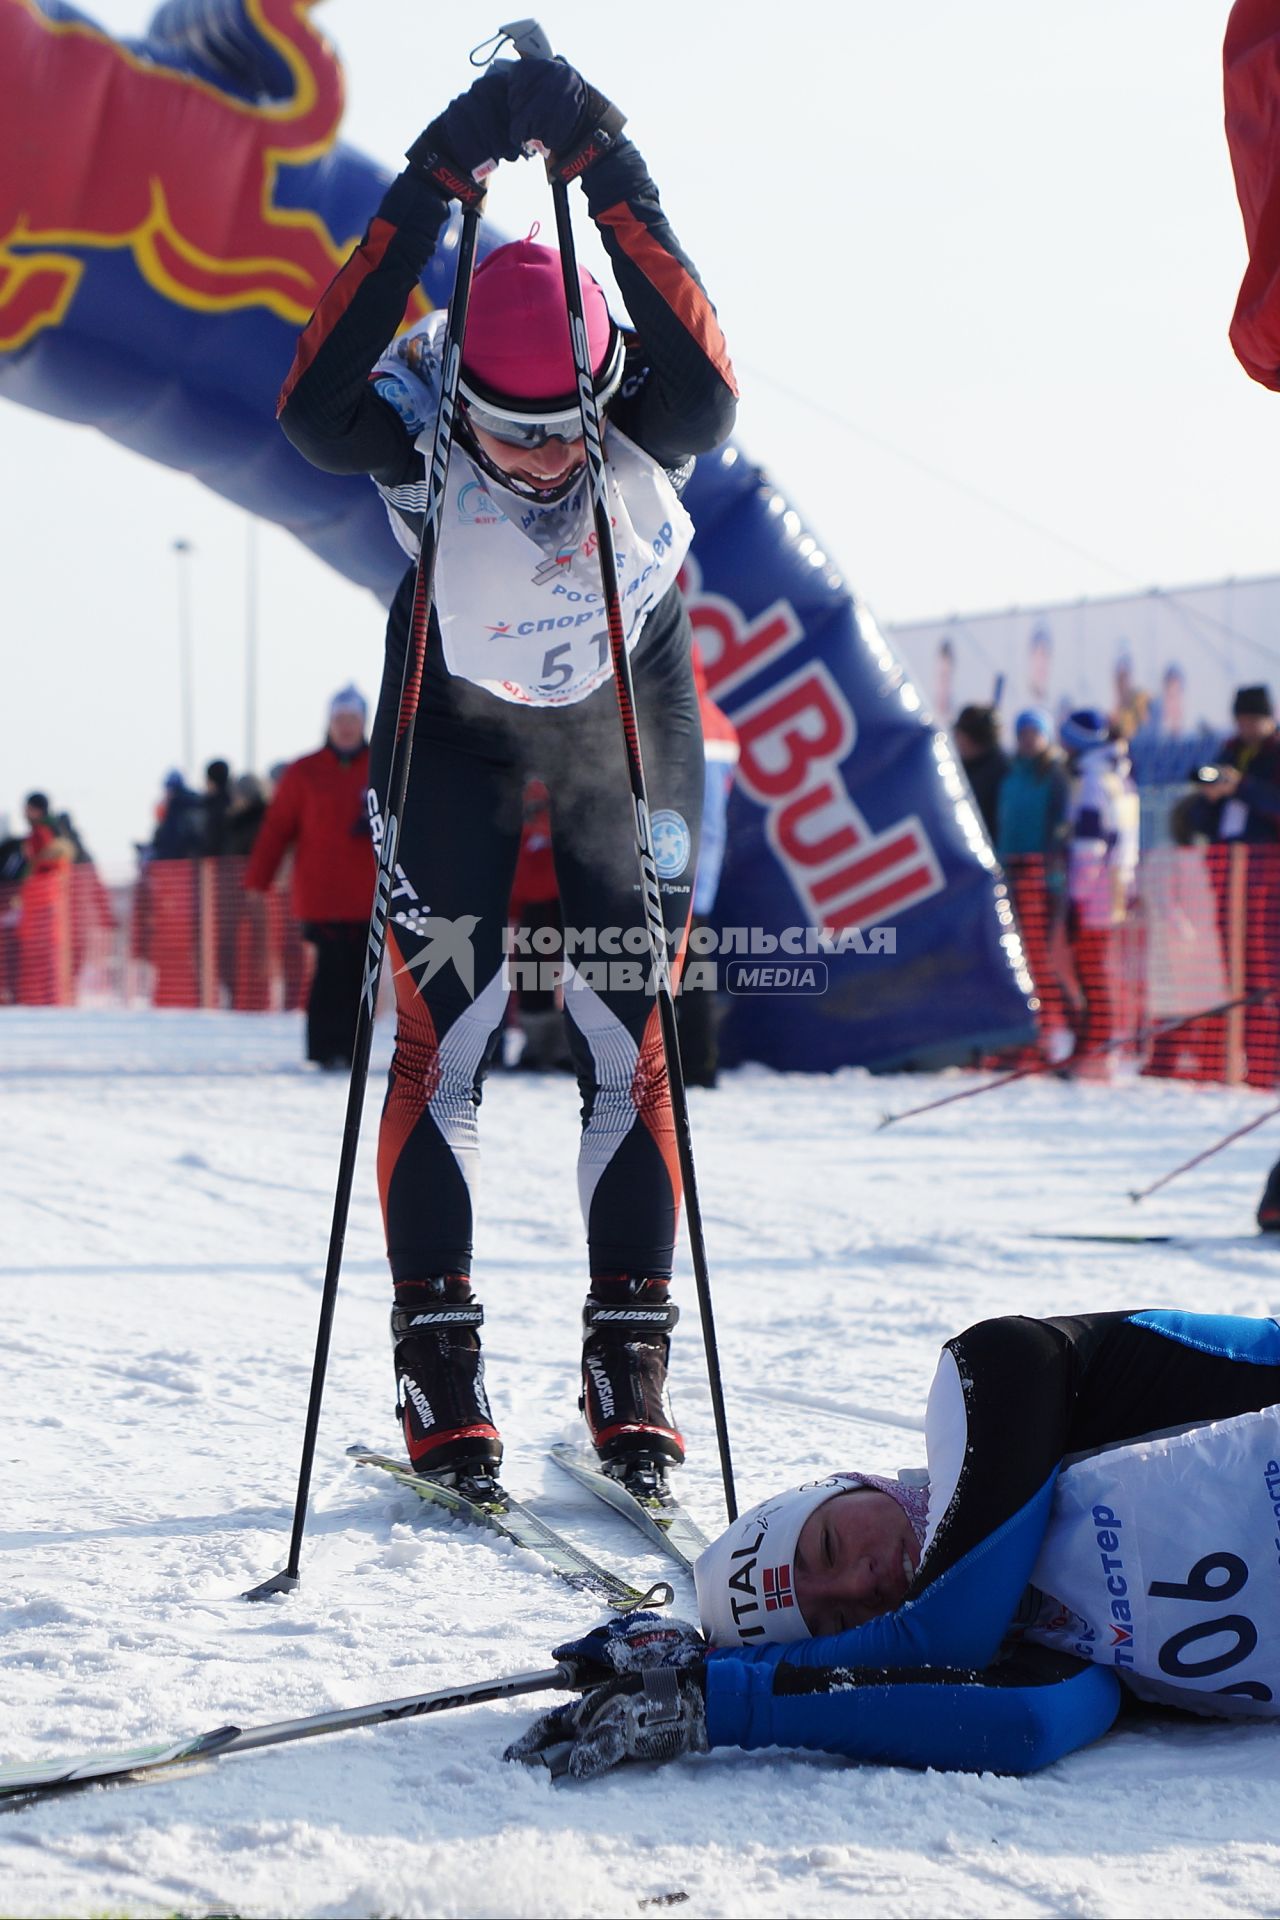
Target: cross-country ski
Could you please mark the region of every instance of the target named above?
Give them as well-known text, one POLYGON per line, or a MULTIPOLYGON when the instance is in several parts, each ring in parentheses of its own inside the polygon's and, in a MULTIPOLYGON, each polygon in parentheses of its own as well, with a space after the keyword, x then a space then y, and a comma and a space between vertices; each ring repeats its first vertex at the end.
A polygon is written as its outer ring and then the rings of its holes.
POLYGON ((602 1471, 585 1450, 558 1442, 551 1447, 551 1459, 581 1485, 623 1517, 689 1573, 697 1557, 709 1543, 708 1538, 672 1493, 634 1493, 617 1479, 602 1471))
POLYGON ((616 1608, 655 1603, 652 1596, 594 1561, 498 1484, 490 1481, 484 1489, 451 1485, 414 1472, 407 1463, 354 1444, 346 1452, 356 1463, 380 1469, 425 1502, 481 1530, 487 1530, 516 1545, 539 1555, 565 1583, 616 1608))

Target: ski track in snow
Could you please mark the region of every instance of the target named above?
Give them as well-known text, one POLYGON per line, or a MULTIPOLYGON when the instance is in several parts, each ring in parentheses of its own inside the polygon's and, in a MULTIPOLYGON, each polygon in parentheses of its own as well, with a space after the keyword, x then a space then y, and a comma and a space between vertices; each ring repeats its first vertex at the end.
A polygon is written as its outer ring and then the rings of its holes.
MULTIPOLYGON (((348 1442, 394 1443, 387 1296, 372 1160, 388 1032, 378 1034, 298 1594, 251 1608, 239 1592, 284 1563, 346 1095, 346 1081, 304 1073, 296 1018, 4 1011, 0 1017, 0 1275, 8 1340, 0 1422, 0 1659, 6 1708, 0 1760, 35 1760, 351 1705, 547 1664, 549 1648, 597 1616, 533 1557, 456 1526, 343 1457, 348 1442)), ((1259 1915, 1277 1912, 1279 1749, 1275 1726, 1140 1724, 1025 1781, 854 1767, 818 1756, 724 1754, 566 1789, 498 1757, 540 1706, 536 1697, 275 1749, 0 1814, 0 1907, 12 1914, 613 1915, 659 1910, 698 1915, 1259 1915)), ((918 1464, 923 1403, 941 1340, 984 1314, 1168 1305, 1266 1315, 1280 1306, 1280 1249, 1243 1244, 1158 1249, 1030 1241, 1029 1229, 1245 1232, 1280 1135, 1266 1128, 1139 1209, 1126 1195, 1257 1111, 1265 1096, 1142 1081, 1111 1089, 1035 1080, 878 1134, 879 1117, 964 1083, 953 1077, 781 1076, 746 1068, 690 1101, 740 1504, 823 1469, 918 1464)), ((492 1079, 481 1114, 486 1164, 475 1272, 487 1310, 490 1386, 508 1446, 508 1481, 574 1537, 638 1579, 673 1578, 680 1613, 693 1613, 692 1585, 554 1468, 544 1448, 574 1426, 579 1313, 586 1280, 573 1170, 578 1103, 571 1080, 492 1079)), ((684 1498, 710 1532, 721 1520, 719 1476, 688 1257, 682 1252, 673 1390, 690 1448, 684 1498)))

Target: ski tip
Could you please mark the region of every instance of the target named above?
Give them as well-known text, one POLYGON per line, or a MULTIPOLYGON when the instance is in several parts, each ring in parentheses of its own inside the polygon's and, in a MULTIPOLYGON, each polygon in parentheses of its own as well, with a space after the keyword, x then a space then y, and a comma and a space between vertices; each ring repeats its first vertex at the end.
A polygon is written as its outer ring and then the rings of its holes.
POLYGON ((301 1582, 299 1576, 282 1570, 267 1580, 244 1592, 241 1596, 245 1601, 252 1602, 262 1601, 280 1595, 286 1595, 295 1591, 301 1582))

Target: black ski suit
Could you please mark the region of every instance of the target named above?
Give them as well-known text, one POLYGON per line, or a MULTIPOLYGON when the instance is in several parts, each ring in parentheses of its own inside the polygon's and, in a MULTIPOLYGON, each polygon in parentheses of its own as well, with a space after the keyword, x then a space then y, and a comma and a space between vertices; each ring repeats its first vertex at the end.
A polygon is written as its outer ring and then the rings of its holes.
MULTIPOLYGON (((433 612, 400 843, 388 949, 397 989, 397 1038, 379 1144, 379 1179, 393 1276, 397 1283, 471 1272, 472 1202, 480 1080, 506 1005, 503 940, 520 837, 524 783, 536 774, 549 790, 563 922, 576 930, 642 927, 633 812, 613 686, 608 682, 572 706, 515 705, 448 671, 433 612), (471 924, 472 981, 451 963, 431 969, 426 921, 471 924)), ((395 332, 448 213, 434 189, 410 168, 391 185, 365 235, 305 331, 282 395, 281 424, 293 444, 325 471, 370 474, 395 517, 415 536, 420 531, 425 465, 416 430, 369 376, 395 332)), ((734 421, 736 387, 715 313, 665 217, 639 152, 625 139, 583 175, 584 190, 633 322, 623 383, 608 418, 680 487, 695 455, 721 443, 734 421)), ((678 1168, 655 1002, 640 983, 648 968, 634 951, 619 953, 607 981, 569 997, 570 1039, 584 1100, 579 1182, 592 1276, 670 1276, 679 1192, 678 1168)), ((700 824, 703 763, 687 614, 674 586, 651 610, 631 658, 651 811, 676 816, 688 831, 688 864, 661 887, 667 929, 678 939, 687 927, 700 824)), ((413 590, 410 568, 390 610, 383 684, 372 741, 371 782, 379 806, 385 799, 413 590)))

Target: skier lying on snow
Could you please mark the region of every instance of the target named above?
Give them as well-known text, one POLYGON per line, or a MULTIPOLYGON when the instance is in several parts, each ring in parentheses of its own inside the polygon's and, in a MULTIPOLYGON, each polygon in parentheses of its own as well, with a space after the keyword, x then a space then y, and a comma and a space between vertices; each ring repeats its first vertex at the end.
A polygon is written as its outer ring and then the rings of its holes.
POLYGON ((710 1747, 798 1746, 888 1763, 1016 1773, 1031 1771, 1096 1738, 1113 1724, 1125 1694, 1218 1717, 1276 1717, 1280 1673, 1280 1321, 1154 1310, 1041 1320, 1013 1316, 981 1322, 943 1347, 925 1419, 928 1468, 887 1479, 844 1472, 764 1501, 736 1521, 698 1560, 695 1579, 706 1644, 692 1626, 650 1615, 619 1619, 558 1653, 599 1661, 602 1685, 540 1719, 506 1757, 544 1761, 556 1772, 587 1778, 627 1758, 659 1760, 710 1747))

